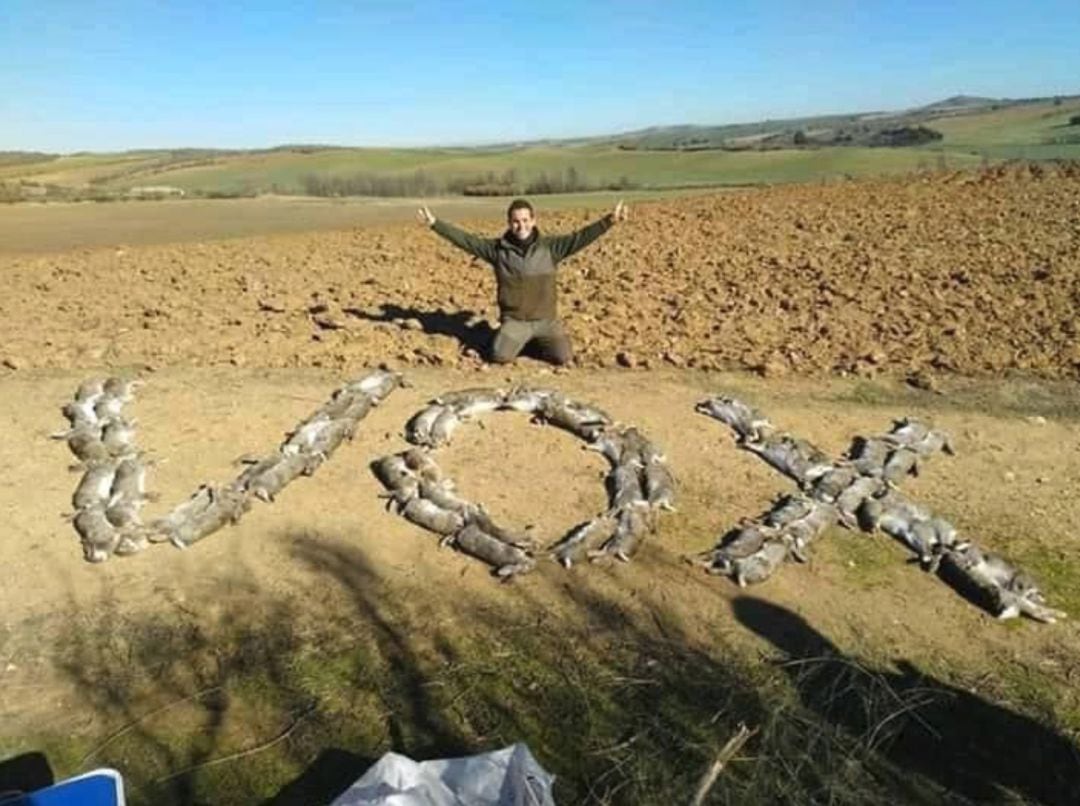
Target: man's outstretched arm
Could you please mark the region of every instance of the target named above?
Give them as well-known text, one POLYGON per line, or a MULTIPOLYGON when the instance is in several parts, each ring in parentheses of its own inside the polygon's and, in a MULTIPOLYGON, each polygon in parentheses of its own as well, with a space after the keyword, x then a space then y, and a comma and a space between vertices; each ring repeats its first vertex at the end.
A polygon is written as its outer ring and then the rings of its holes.
POLYGON ((586 247, 602 235, 616 223, 625 220, 627 216, 627 209, 622 201, 618 201, 614 210, 595 222, 567 235, 553 237, 548 244, 555 262, 564 259, 586 247))
POLYGON ((418 219, 439 235, 463 250, 490 263, 494 263, 496 259, 496 240, 483 238, 467 232, 447 222, 437 219, 426 206, 420 208, 417 213, 418 219))

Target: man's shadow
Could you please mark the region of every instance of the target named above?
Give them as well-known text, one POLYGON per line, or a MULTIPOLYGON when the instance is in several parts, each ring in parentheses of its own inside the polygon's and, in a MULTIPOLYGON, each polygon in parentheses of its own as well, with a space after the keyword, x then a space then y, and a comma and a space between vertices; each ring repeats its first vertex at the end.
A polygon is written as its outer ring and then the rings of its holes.
POLYGON ((374 764, 374 760, 337 748, 330 748, 322 752, 299 776, 279 790, 273 797, 263 802, 262 806, 307 806, 329 803, 342 794, 374 764))
MULTIPOLYGON (((347 309, 349 315, 368 321, 402 323, 411 320, 419 322, 423 332, 432 335, 442 335, 454 337, 461 346, 462 351, 471 350, 488 362, 494 362, 492 353, 495 337, 498 331, 485 319, 478 319, 474 311, 458 311, 451 313, 442 309, 431 311, 402 306, 392 303, 382 303, 379 313, 374 314, 358 309, 347 309)), ((535 342, 529 342, 522 350, 520 355, 547 363, 535 342)))
POLYGON ((382 303, 379 313, 372 314, 361 310, 349 310, 350 315, 369 321, 401 323, 411 320, 419 321, 422 331, 428 334, 450 336, 458 340, 463 350, 470 349, 482 356, 488 356, 496 332, 485 319, 477 320, 477 314, 472 311, 457 311, 452 313, 441 309, 432 311, 423 310, 390 303, 382 303))
POLYGON ((898 766, 923 775, 952 792, 981 803, 1007 801, 1011 792, 1038 803, 1080 805, 1080 749, 1074 743, 1034 720, 924 674, 907 661, 897 662, 897 669, 874 669, 845 654, 793 612, 753 597, 739 597, 732 603, 736 620, 770 642, 787 657, 781 664, 805 706, 829 723, 849 733, 869 751, 877 752, 898 766))

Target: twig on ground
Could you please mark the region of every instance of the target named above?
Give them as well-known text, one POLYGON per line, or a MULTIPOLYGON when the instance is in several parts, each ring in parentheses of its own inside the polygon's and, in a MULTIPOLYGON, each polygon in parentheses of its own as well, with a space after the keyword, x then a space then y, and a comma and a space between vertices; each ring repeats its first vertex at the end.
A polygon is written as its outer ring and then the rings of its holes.
POLYGON ((262 752, 285 740, 298 726, 306 718, 316 709, 318 703, 313 703, 293 721, 291 725, 275 738, 255 747, 194 765, 154 780, 153 784, 160 784, 189 773, 201 769, 235 760, 262 752))
POLYGON ((715 759, 702 777, 696 792, 689 806, 701 806, 713 786, 726 765, 731 761, 746 742, 757 732, 757 728, 751 729, 741 722, 736 733, 732 736, 717 755, 715 759))
POLYGON ((611 682, 614 683, 629 685, 661 685, 661 681, 653 679, 626 677, 616 676, 611 678, 611 682))
MULTIPOLYGON (((875 750, 878 736, 889 723, 898 718, 935 702, 936 698, 932 696, 913 697, 906 704, 889 714, 873 727, 865 741, 866 747, 871 750, 875 750)), ((930 731, 935 739, 940 738, 940 734, 929 727, 925 721, 919 718, 918 714, 914 714, 915 718, 930 731)))
POLYGON ((113 733, 103 742, 93 749, 79 761, 77 769, 82 769, 88 761, 96 756, 111 744, 143 722, 158 714, 184 703, 199 699, 208 694, 223 690, 224 686, 218 685, 201 690, 187 697, 179 699, 153 710, 129 722, 113 733))
POLYGON ((628 747, 638 740, 642 736, 645 731, 639 731, 628 738, 614 745, 605 748, 589 751, 589 755, 605 755, 613 753, 628 747))

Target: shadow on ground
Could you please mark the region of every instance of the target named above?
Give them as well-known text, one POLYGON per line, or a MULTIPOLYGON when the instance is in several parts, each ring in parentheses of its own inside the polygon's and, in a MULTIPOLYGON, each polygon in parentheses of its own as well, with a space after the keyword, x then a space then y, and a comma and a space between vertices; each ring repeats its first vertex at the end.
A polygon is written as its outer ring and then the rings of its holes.
POLYGON ((164 603, 159 613, 123 617, 107 601, 73 625, 57 646, 64 668, 105 727, 82 743, 80 769, 110 764, 124 772, 133 804, 326 804, 387 750, 420 759, 465 755, 524 741, 556 779, 558 803, 685 803, 722 746, 743 722, 759 731, 711 790, 710 803, 954 803, 1008 791, 1051 804, 1074 792, 1064 780, 1076 759, 1073 745, 1030 720, 914 672, 867 672, 789 611, 747 597, 736 601, 736 617, 784 652, 784 664, 753 663, 721 637, 704 645, 691 639, 676 614, 643 592, 631 608, 606 593, 601 572, 568 576, 559 569, 539 570, 513 590, 521 605, 508 609, 483 596, 453 598, 379 574, 357 542, 316 534, 284 534, 296 558, 320 583, 289 596, 256 588, 240 568, 231 582, 212 585, 198 601, 164 603), (1042 776, 1019 759, 1038 759, 1056 768, 1042 776), (1002 734, 966 750, 959 743, 996 731, 1002 734), (567 607, 551 608, 553 588, 567 607), (954 754, 959 760, 950 765, 934 755, 954 754))
POLYGON ((1034 720, 997 705, 970 692, 927 676, 905 660, 898 663, 896 669, 874 669, 845 654, 796 614, 757 598, 741 597, 732 602, 736 620, 771 643, 784 655, 780 666, 791 681, 802 703, 816 716, 850 734, 865 748, 912 772, 937 782, 944 791, 981 803, 1028 801, 1051 804, 1080 804, 1080 748, 1034 720))
POLYGON ((39 752, 28 752, 0 761, 0 802, 49 786, 54 783, 53 772, 46 756, 39 752))
POLYGON ((411 320, 418 321, 423 332, 432 335, 450 336, 456 339, 463 350, 470 349, 482 356, 488 356, 495 331, 486 320, 477 320, 477 314, 471 311, 424 310, 385 302, 380 307, 379 313, 374 314, 359 310, 350 310, 351 315, 370 321, 396 323, 401 325, 411 320))

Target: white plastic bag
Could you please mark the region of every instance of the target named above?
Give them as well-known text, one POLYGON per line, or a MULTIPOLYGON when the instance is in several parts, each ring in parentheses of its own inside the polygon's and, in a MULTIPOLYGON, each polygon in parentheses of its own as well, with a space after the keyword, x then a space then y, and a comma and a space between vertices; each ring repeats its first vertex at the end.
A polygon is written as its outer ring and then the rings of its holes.
POLYGON ((551 791, 554 778, 539 765, 525 744, 518 743, 500 750, 468 757, 417 762, 403 755, 388 752, 333 802, 330 806, 555 806, 551 791))

